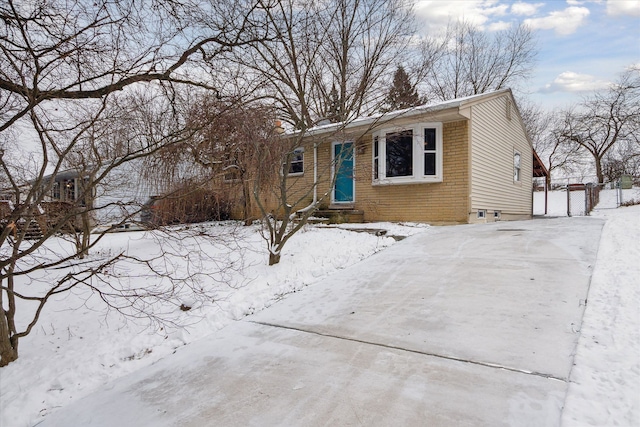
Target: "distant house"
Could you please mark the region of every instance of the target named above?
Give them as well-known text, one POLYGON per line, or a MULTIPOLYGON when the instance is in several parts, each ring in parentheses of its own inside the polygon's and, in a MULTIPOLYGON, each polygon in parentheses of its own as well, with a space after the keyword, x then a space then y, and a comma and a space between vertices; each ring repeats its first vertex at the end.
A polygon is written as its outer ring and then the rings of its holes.
POLYGON ((327 194, 321 215, 341 212, 366 221, 414 221, 440 224, 453 223, 470 223, 532 218, 532 177, 549 175, 536 156, 511 91, 507 89, 354 120, 348 123, 324 125, 309 130, 302 140, 289 172, 295 181, 290 191, 299 191, 317 183, 316 196, 309 196, 308 202, 319 194, 327 194))
MULTIPOLYGON (((202 218, 219 218, 221 209, 227 208, 212 188, 199 185, 189 186, 190 180, 197 180, 204 170, 196 164, 183 164, 170 174, 153 170, 153 158, 140 158, 128 161, 112 168, 105 166, 98 168, 90 167, 66 170, 43 178, 43 188, 47 191, 40 206, 48 217, 61 209, 89 212, 92 226, 107 226, 124 222, 137 222, 159 224, 178 222, 192 222, 202 218), (98 177, 108 169, 107 175, 96 184, 89 185, 89 170, 94 171, 94 177, 98 177), (92 192, 88 194, 85 189, 92 186, 92 192)), ((221 174, 218 180, 220 185, 224 180, 221 174)))
MULTIPOLYGON (((44 178, 43 185, 50 190, 43 197, 42 208, 46 211, 63 208, 81 210, 89 209, 93 225, 102 225, 117 223, 125 219, 138 220, 141 207, 158 191, 157 186, 145 179, 143 173, 144 165, 142 161, 135 160, 124 164, 110 171, 108 177, 92 187, 92 193, 86 194, 85 187, 89 179, 88 169, 70 169, 62 171, 44 178)), ((103 168, 97 170, 98 174, 103 168)))

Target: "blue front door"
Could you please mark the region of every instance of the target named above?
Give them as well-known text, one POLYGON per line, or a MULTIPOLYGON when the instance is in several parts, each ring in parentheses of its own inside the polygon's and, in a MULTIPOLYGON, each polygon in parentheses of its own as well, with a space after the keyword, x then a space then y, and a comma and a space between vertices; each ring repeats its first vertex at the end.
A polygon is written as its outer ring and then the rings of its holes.
POLYGON ((353 202, 354 200, 354 180, 353 171, 354 167, 353 144, 352 142, 348 142, 344 143, 336 143, 334 146, 334 151, 335 171, 334 202, 340 203, 353 202))

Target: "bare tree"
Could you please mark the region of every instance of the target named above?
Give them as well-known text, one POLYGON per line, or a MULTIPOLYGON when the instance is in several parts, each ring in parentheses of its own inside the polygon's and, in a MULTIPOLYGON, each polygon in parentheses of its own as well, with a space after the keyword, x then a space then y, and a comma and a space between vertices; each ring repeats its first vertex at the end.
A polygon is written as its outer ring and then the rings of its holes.
POLYGON ((586 151, 592 158, 596 176, 599 183, 604 183, 603 163, 609 153, 624 144, 629 147, 632 155, 640 151, 639 135, 640 131, 640 69, 635 68, 629 70, 622 74, 618 81, 606 90, 597 92, 586 98, 578 105, 561 113, 563 121, 559 134, 564 145, 586 151))
POLYGON ((550 174, 559 172, 565 175, 572 175, 584 168, 584 158, 580 155, 579 151, 576 147, 565 144, 560 131, 562 127, 562 119, 558 111, 545 111, 537 105, 525 99, 518 103, 525 128, 532 142, 534 149, 545 165, 550 174))
MULTIPOLYGON (((9 1, 0 4, 0 140, 3 144, 0 154, 4 197, 8 199, 3 205, 0 233, 0 367, 17 359, 19 341, 31 332, 48 300, 77 286, 88 286, 114 307, 120 307, 117 297, 133 305, 146 297, 169 298, 175 291, 167 288, 164 293, 119 287, 104 278, 123 254, 91 259, 85 264, 72 263, 77 257, 86 255, 104 235, 89 240, 86 226, 81 230, 86 239, 64 251, 52 250, 48 243, 79 215, 86 219, 97 210, 89 200, 96 188, 124 165, 153 154, 165 147, 182 142, 193 134, 189 128, 175 123, 167 129, 147 128, 140 122, 122 132, 113 116, 119 103, 125 103, 132 89, 141 85, 171 107, 175 106, 174 88, 178 85, 188 85, 220 93, 219 88, 210 84, 205 65, 223 52, 256 40, 262 27, 250 2, 206 2, 77 0, 73 1, 39 0, 24 2, 9 1), (41 208, 55 191, 56 177, 68 166, 75 167, 82 184, 73 188, 72 209, 62 210, 54 222, 41 208), (24 170, 17 152, 21 149, 36 152, 36 169, 24 170), (32 304, 34 310, 25 312, 20 323, 15 320, 19 301, 32 304), (66 274, 42 279, 42 272, 53 267, 65 267, 66 274), (28 283, 48 281, 47 286, 29 294, 28 283), (22 141, 11 140, 21 134, 22 141), (20 144, 31 138, 31 144, 20 144)), ((178 118, 182 112, 170 107, 166 112, 178 118)))
POLYGON ((320 3, 318 9, 321 13, 319 21, 327 37, 322 46, 322 63, 314 68, 314 85, 316 110, 326 116, 327 105, 331 105, 331 90, 334 86, 337 90, 338 122, 345 122, 376 110, 382 101, 386 77, 392 74, 403 61, 406 48, 415 30, 413 12, 410 3, 404 0, 328 0, 320 3))
POLYGON ((413 30, 411 10, 404 0, 328 0, 317 2, 299 2, 292 0, 279 0, 272 2, 262 2, 259 12, 265 14, 271 31, 269 37, 251 45, 249 49, 235 52, 234 61, 250 70, 256 77, 257 94, 272 99, 276 104, 282 118, 298 129, 307 129, 323 119, 330 119, 335 122, 349 120, 364 113, 374 111, 382 100, 381 89, 384 77, 394 70, 413 30))
MULTIPOLYGON (((255 151, 260 158, 271 159, 256 170, 254 185, 254 198, 263 218, 270 254, 269 265, 279 262, 282 246, 305 224, 328 194, 317 194, 320 181, 332 180, 331 169, 338 164, 326 165, 327 171, 314 171, 314 181, 305 185, 295 185, 300 179, 289 172, 293 162, 297 163, 306 130, 325 121, 344 124, 363 114, 376 111, 382 102, 385 79, 402 61, 402 56, 414 30, 412 12, 408 2, 401 0, 328 0, 317 2, 298 2, 294 0, 262 1, 256 12, 265 16, 269 29, 269 36, 243 50, 233 51, 231 58, 238 67, 245 69, 254 88, 252 92, 256 98, 265 98, 273 101, 280 117, 301 132, 282 138, 278 144, 256 146, 255 151), (265 186, 265 182, 276 183, 273 187, 265 186)), ((308 150, 315 149, 315 142, 303 146, 308 150)))
POLYGON ((623 175, 629 175, 634 177, 636 182, 640 181, 640 148, 637 141, 628 140, 619 144, 614 151, 608 153, 603 161, 603 173, 608 182, 614 182, 619 179, 623 175))
MULTIPOLYGON (((343 150, 327 164, 321 165, 314 161, 307 164, 314 163, 312 180, 305 179, 299 172, 304 159, 300 153, 308 153, 313 155, 313 159, 317 158, 317 148, 322 141, 316 139, 304 132, 300 132, 284 135, 274 144, 261 144, 255 148, 260 157, 271 160, 267 164, 279 164, 279 169, 261 167, 256 172, 254 184, 254 198, 262 216, 263 236, 268 245, 270 266, 280 262, 282 250, 290 238, 302 228, 314 214, 320 205, 324 204, 331 198, 331 190, 335 183, 337 175, 336 171, 341 167, 342 162, 352 158, 355 143, 343 150)), ((342 133, 345 124, 337 124, 333 140, 355 142, 356 137, 342 133)))
MULTIPOLYGON (((239 203, 242 208, 241 214, 247 226, 258 217, 252 205, 255 176, 261 170, 278 170, 278 163, 274 163, 272 156, 264 155, 264 146, 277 144, 277 125, 272 108, 256 103, 249 104, 238 99, 225 101, 208 96, 201 99, 196 110, 190 112, 190 125, 196 132, 195 137, 186 142, 184 153, 207 171, 201 175, 201 179, 215 185, 216 191, 226 194, 228 199, 239 203), (239 193, 240 197, 233 193, 239 193)), ((261 186, 272 185, 272 181, 262 179, 261 186)))
POLYGON ((522 25, 494 33, 483 31, 469 22, 460 21, 449 24, 444 36, 434 35, 423 41, 421 47, 421 59, 418 70, 414 70, 419 82, 424 85, 428 99, 443 101, 497 90, 509 87, 513 88, 524 82, 531 72, 537 54, 535 37, 530 29, 522 25))
POLYGON ((111 97, 106 97, 100 113, 75 124, 71 129, 59 129, 40 115, 32 114, 33 124, 43 148, 42 155, 46 156, 48 149, 58 150, 59 154, 51 163, 52 175, 39 174, 33 179, 26 179, 8 156, 3 156, 0 160, 4 173, 10 183, 11 206, 2 217, 2 231, 0 235, 0 268, 1 298, 4 309, 0 318, 0 364, 5 365, 18 358, 18 344, 20 339, 28 335, 38 321, 40 314, 50 298, 78 286, 87 286, 99 294, 109 294, 108 301, 119 293, 122 298, 144 298, 143 292, 118 287, 116 278, 105 288, 96 285, 96 281, 103 281, 117 261, 126 258, 123 253, 105 257, 98 255, 79 264, 74 259, 87 257, 90 251, 104 237, 104 233, 96 234, 93 241, 89 238, 95 212, 113 207, 130 207, 111 228, 117 227, 135 215, 137 209, 124 199, 97 207, 91 196, 101 185, 110 181, 112 175, 133 162, 153 154, 165 146, 179 142, 189 135, 188 130, 177 129, 165 134, 147 134, 145 145, 132 144, 127 152, 118 157, 102 158, 96 154, 105 142, 103 138, 95 140, 95 131, 102 120, 108 120, 106 104, 111 97), (61 182, 56 180, 68 160, 76 166, 69 184, 57 190, 68 192, 63 206, 54 213, 50 208, 55 185, 61 182), (69 269, 64 276, 49 275, 49 282, 45 289, 28 285, 41 280, 42 271, 49 271, 58 267, 69 269), (27 323, 23 330, 19 330, 16 322, 17 308, 31 303, 32 309, 23 311, 21 319, 27 323), (52 238, 64 246, 64 241, 70 241, 73 246, 61 251, 51 250, 52 238), (81 157, 83 161, 75 164, 74 159, 81 157))

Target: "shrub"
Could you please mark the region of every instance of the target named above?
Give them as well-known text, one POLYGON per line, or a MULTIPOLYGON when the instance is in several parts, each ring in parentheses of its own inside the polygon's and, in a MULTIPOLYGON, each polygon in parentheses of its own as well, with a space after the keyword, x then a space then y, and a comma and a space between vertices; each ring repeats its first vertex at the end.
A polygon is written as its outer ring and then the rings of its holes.
POLYGON ((640 200, 631 199, 627 201, 621 203, 621 206, 627 206, 625 207, 636 205, 640 205, 640 200))
POLYGON ((156 225, 166 225, 180 223, 194 223, 208 221, 226 220, 230 218, 231 204, 228 199, 212 191, 199 188, 193 189, 188 187, 184 187, 169 194, 161 197, 157 197, 148 202, 145 208, 146 211, 142 216, 143 221, 156 225))

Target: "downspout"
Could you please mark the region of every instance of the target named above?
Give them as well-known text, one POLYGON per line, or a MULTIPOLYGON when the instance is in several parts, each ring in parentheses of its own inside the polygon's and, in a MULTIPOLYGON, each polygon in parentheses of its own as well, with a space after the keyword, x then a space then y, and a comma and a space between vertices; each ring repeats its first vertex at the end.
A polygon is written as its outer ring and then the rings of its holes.
POLYGON ((318 143, 314 141, 314 179, 313 183, 314 187, 313 192, 313 200, 312 205, 313 203, 314 207, 317 202, 317 195, 318 173, 318 143))

